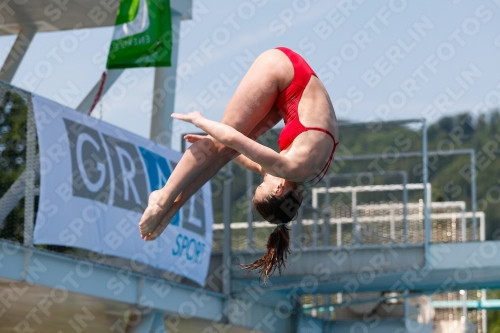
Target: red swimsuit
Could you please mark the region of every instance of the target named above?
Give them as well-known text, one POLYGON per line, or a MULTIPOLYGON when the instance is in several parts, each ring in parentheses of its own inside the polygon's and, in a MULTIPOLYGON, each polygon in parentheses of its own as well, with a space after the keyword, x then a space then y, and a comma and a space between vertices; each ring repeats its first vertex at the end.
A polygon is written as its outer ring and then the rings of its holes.
POLYGON ((323 132, 327 134, 332 138, 334 145, 328 161, 319 174, 307 183, 311 183, 319 177, 316 184, 322 179, 327 172, 332 160, 336 148, 338 143, 330 132, 322 128, 314 127, 305 127, 300 121, 298 114, 298 106, 304 90, 309 82, 311 75, 317 76, 312 69, 302 57, 290 49, 283 47, 277 47, 291 60, 294 70, 294 77, 290 85, 280 93, 275 104, 277 108, 281 111, 285 125, 279 137, 278 142, 281 151, 289 147, 297 136, 309 130, 314 130, 323 132))

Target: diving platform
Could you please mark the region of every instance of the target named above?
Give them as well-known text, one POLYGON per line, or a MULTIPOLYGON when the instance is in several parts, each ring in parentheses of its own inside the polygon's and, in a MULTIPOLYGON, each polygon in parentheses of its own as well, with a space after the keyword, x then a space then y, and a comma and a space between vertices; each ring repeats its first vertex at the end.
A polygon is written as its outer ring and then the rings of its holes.
MULTIPOLYGON (((0 35, 16 34, 20 31, 29 27, 35 27, 37 32, 41 32, 65 30, 95 28, 101 27, 114 26, 116 18, 116 14, 120 1, 81 0, 63 1, 38 0, 33 1, 28 4, 24 1, 10 1, 5 3, 0 10, 3 20, 0 26, 0 35)), ((181 15, 185 18, 190 18, 192 2, 183 0, 170 0, 170 6, 174 14, 181 15)))
POLYGON ((164 278, 156 278, 128 270, 39 249, 0 239, 0 314, 2 321, 0 332, 31 332, 34 328, 38 332, 45 332, 42 323, 46 324, 47 333, 61 328, 63 332, 92 327, 95 332, 109 331, 145 333, 152 332, 167 332, 156 330, 163 327, 174 329, 189 328, 198 332, 207 327, 225 326, 228 332, 275 332, 275 330, 291 332, 294 321, 292 312, 286 310, 276 314, 275 308, 278 302, 289 304, 286 297, 280 296, 263 298, 263 293, 250 293, 251 301, 245 297, 234 297, 170 281, 164 278), (50 316, 50 313, 68 314, 68 316, 50 316), (261 319, 269 316, 267 327, 261 319))
MULTIPOLYGON (((466 289, 500 288, 500 263, 497 258, 500 247, 500 241, 485 241, 483 242, 473 242, 430 244, 429 254, 426 258, 423 244, 401 244, 378 246, 368 246, 345 248, 326 248, 295 250, 286 269, 280 275, 272 278, 272 285, 263 288, 267 290, 280 290, 285 291, 294 289, 297 294, 323 293, 382 291, 398 291, 409 290, 428 294, 466 289)), ((234 287, 233 292, 238 293, 238 289, 256 278, 233 266, 232 273, 234 287)), ((262 250, 251 254, 240 251, 233 255, 243 262, 252 262, 263 254, 262 250)), ((212 260, 217 260, 215 253, 212 260)))

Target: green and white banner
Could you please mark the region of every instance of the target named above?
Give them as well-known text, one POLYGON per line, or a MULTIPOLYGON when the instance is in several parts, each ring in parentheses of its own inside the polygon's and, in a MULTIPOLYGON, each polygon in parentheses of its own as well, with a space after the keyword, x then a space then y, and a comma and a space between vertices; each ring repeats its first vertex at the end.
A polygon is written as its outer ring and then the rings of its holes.
POLYGON ((171 65, 172 35, 170 7, 169 0, 121 0, 117 15, 114 32, 106 67, 110 69, 141 67, 159 67, 171 65))

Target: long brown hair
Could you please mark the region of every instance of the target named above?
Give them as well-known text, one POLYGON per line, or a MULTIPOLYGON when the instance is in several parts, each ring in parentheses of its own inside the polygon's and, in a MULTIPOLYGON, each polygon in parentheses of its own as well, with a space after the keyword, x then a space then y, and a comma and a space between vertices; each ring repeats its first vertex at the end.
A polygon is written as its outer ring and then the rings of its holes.
POLYGON ((257 270, 263 279, 265 283, 268 278, 277 268, 281 276, 281 267, 286 267, 286 262, 287 256, 291 253, 290 248, 290 239, 289 230, 285 224, 291 221, 296 216, 303 199, 302 188, 296 183, 290 182, 292 186, 292 190, 279 197, 272 195, 262 201, 257 201, 254 196, 252 202, 259 214, 267 221, 277 226, 268 238, 267 245, 267 251, 264 256, 252 263, 248 264, 241 264, 239 268, 249 269, 250 271, 257 270))

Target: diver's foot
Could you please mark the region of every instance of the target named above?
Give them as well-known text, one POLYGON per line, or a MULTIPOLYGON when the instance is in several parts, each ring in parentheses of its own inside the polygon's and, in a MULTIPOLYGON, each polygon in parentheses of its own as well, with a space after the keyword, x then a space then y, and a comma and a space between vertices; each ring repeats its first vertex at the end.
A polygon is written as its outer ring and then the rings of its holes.
POLYGON ((153 191, 150 195, 148 203, 148 206, 144 212, 139 223, 140 232, 142 238, 155 230, 162 220, 168 211, 168 209, 163 207, 159 204, 160 196, 160 191, 153 191))
POLYGON ((167 212, 165 216, 162 219, 154 231, 144 236, 143 239, 147 241, 151 241, 157 239, 160 235, 170 223, 172 219, 175 215, 178 212, 179 208, 176 203, 174 203, 167 212))
POLYGON ((140 232, 142 238, 156 229, 165 213, 165 212, 162 208, 155 204, 153 205, 149 205, 144 212, 139 223, 140 232))

